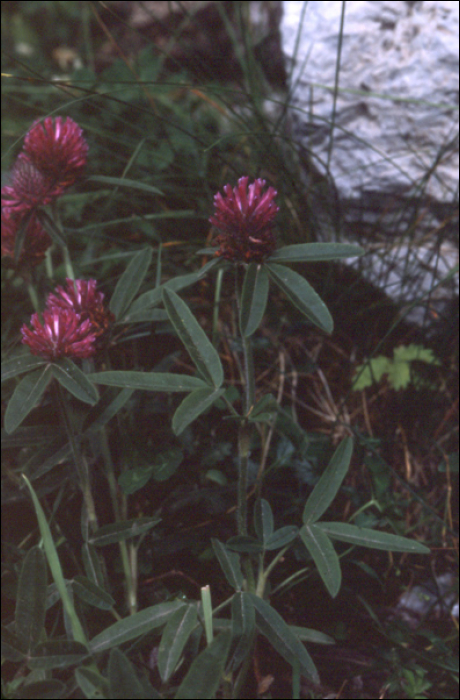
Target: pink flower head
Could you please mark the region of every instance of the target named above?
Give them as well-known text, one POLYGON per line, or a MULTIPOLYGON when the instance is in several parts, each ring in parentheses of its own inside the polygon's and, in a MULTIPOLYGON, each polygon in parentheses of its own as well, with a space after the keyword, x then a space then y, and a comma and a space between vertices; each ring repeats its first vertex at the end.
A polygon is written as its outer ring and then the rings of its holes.
POLYGON ((46 304, 47 309, 61 308, 62 309, 69 309, 79 314, 82 320, 90 319, 92 326, 92 331, 97 338, 105 334, 114 321, 114 316, 103 304, 104 294, 96 289, 97 282, 93 279, 89 280, 74 280, 66 278, 66 289, 62 286, 57 287, 54 294, 49 294, 46 304))
POLYGON ((210 223, 221 232, 214 241, 221 247, 215 254, 236 262, 262 262, 275 250, 276 240, 272 230, 273 220, 280 208, 273 201, 278 192, 271 186, 263 193, 266 182, 262 179, 257 179, 248 186, 249 177, 245 176, 239 179, 237 186, 233 190, 228 183, 224 188, 225 197, 219 192, 214 197, 215 215, 209 219, 210 223))
POLYGON ((70 118, 56 117, 54 121, 51 117, 46 117, 43 122, 35 121, 26 136, 24 143, 24 150, 36 168, 55 184, 56 189, 64 190, 73 184, 80 175, 86 164, 88 150, 88 146, 83 136, 82 129, 70 118))
POLYGON ((2 188, 2 205, 18 211, 25 211, 49 204, 73 184, 80 175, 86 163, 88 148, 80 127, 70 118, 57 117, 54 121, 50 116, 42 122, 35 122, 25 137, 24 148, 13 167, 11 184, 2 188))
POLYGON ((30 347, 32 353, 51 361, 64 357, 73 358, 88 358, 95 354, 96 334, 93 330, 91 320, 82 321, 80 315, 73 310, 56 307, 43 311, 43 325, 37 313, 33 314, 31 318, 32 330, 24 324, 21 331, 23 337, 22 342, 30 347))
MULTIPOLYGON (((26 225, 27 227, 24 244, 17 263, 17 267, 32 267, 41 262, 52 241, 41 225, 34 214, 29 219, 26 225)), ((28 212, 16 211, 8 207, 3 207, 1 214, 1 255, 7 257, 14 259, 16 236, 28 212)))
POLYGON ((38 206, 43 206, 50 203, 61 192, 56 190, 55 184, 51 181, 40 171, 36 167, 25 153, 21 153, 18 157, 13 167, 11 175, 11 185, 7 185, 2 188, 2 205, 18 211, 27 211, 38 206))

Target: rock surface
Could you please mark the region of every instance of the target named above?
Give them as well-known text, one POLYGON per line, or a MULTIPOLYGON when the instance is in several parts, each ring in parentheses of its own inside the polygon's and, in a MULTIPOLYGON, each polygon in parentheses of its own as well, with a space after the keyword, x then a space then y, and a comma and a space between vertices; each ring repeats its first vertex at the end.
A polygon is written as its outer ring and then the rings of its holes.
POLYGON ((362 259, 362 272, 397 302, 412 304, 422 297, 420 304, 409 311, 408 319, 422 324, 425 320, 428 294, 433 318, 445 312, 454 294, 458 294, 458 278, 432 289, 458 262, 458 46, 459 4, 447 1, 393 2, 389 1, 357 2, 295 2, 285 0, 281 29, 283 47, 290 75, 292 135, 306 155, 309 165, 305 175, 320 224, 314 234, 323 239, 357 239, 374 252, 362 259))

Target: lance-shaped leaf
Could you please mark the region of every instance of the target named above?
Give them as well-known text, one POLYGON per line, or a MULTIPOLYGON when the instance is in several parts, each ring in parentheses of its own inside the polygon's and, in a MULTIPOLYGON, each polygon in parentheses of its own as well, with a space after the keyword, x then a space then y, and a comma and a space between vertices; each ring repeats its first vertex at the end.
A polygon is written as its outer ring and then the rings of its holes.
POLYGON ((310 656, 303 645, 295 634, 279 614, 265 601, 254 594, 248 593, 242 595, 249 597, 255 609, 256 615, 256 624, 261 633, 265 636, 272 645, 285 659, 289 663, 294 667, 298 666, 301 673, 310 679, 313 683, 319 683, 319 678, 317 670, 310 656))
POLYGON ((363 248, 352 244, 330 243, 307 243, 305 244, 297 244, 285 246, 277 250, 268 258, 267 262, 283 263, 290 262, 329 261, 343 258, 360 256, 365 252, 363 248))
POLYGON ((34 490, 30 482, 23 473, 22 477, 26 483, 31 495, 39 526, 45 553, 53 579, 62 601, 66 613, 70 622, 73 634, 74 640, 83 644, 86 646, 87 642, 86 637, 72 601, 69 595, 63 574, 60 561, 45 514, 34 490))
POLYGON ((219 258, 214 258, 204 265, 201 269, 196 272, 178 276, 151 290, 140 295, 132 304, 128 312, 124 317, 123 321, 136 321, 155 306, 161 302, 162 289, 165 287, 174 291, 178 291, 183 288, 192 285, 207 274, 207 272, 219 262, 219 258))
POLYGON ((33 355, 29 353, 25 353, 12 358, 1 363, 1 383, 16 376, 33 370, 43 365, 48 364, 48 361, 43 358, 33 355))
POLYGON ((89 381, 88 376, 83 373, 69 358, 61 358, 59 361, 51 365, 52 372, 57 381, 78 399, 88 404, 93 405, 97 403, 99 396, 96 387, 89 381))
POLYGON ((252 262, 247 268, 243 285, 241 298, 240 321, 240 329, 242 334, 247 337, 251 336, 258 328, 265 312, 268 298, 269 284, 268 275, 264 266, 252 262))
POLYGON ((133 389, 124 389, 117 393, 109 388, 101 398, 96 406, 89 411, 83 423, 82 432, 96 432, 102 429, 123 407, 129 400, 133 392, 133 389))
POLYGON ((106 372, 94 373, 88 376, 91 381, 95 383, 129 389, 137 389, 149 391, 174 392, 183 392, 192 391, 196 389, 209 387, 204 381, 197 377, 167 373, 128 371, 108 371, 106 372))
POLYGON ((45 618, 47 586, 47 572, 45 556, 39 546, 33 546, 26 555, 23 562, 16 595, 15 626, 17 635, 24 649, 31 650, 39 641, 43 631, 45 618))
POLYGON ((108 670, 108 676, 110 692, 109 697, 115 700, 122 700, 128 698, 135 700, 142 700, 147 697, 145 691, 134 666, 124 653, 119 649, 115 648, 110 651, 108 670))
POLYGON ((89 644, 90 650, 94 653, 100 653, 129 641, 149 632, 158 627, 165 625, 174 612, 185 605, 182 601, 174 601, 170 602, 162 603, 147 608, 109 626, 91 640, 89 644))
POLYGON ((191 700, 213 699, 219 687, 224 670, 231 641, 231 630, 223 632, 212 641, 193 661, 185 677, 174 696, 176 700, 180 700, 184 698, 191 700))
POLYGON ((309 497, 305 506, 302 517, 305 524, 311 524, 320 518, 331 504, 337 493, 348 470, 353 448, 353 442, 351 438, 345 438, 338 446, 327 467, 309 497))
POLYGON ((157 195, 163 195, 163 192, 157 188, 147 183, 142 182, 126 178, 121 178, 97 175, 89 177, 88 180, 89 180, 105 184, 114 185, 118 187, 135 189, 157 195))
POLYGON ((274 519, 272 510, 270 504, 264 499, 258 499, 255 504, 254 511, 254 525, 257 537, 263 543, 264 547, 274 531, 274 519))
POLYGON ((341 583, 341 572, 339 559, 329 538, 320 528, 318 523, 313 525, 304 525, 299 532, 301 539, 311 555, 322 579, 331 596, 335 597, 339 591, 341 583))
POLYGON ((181 403, 176 410, 172 420, 172 428, 175 435, 180 435, 184 429, 225 393, 225 389, 216 389, 208 387, 194 390, 181 403))
POLYGON ((5 414, 4 426, 7 433, 12 433, 22 422, 39 401, 52 377, 51 365, 47 364, 46 366, 29 373, 23 378, 17 386, 8 404, 5 414))
POLYGON ((421 543, 391 533, 381 532, 368 528, 364 528, 345 523, 329 522, 317 523, 317 527, 321 529, 324 533, 332 538, 352 544, 375 549, 382 549, 386 551, 394 551, 424 554, 430 553, 430 549, 421 543))
POLYGON ((297 537, 299 530, 297 526, 292 525, 288 525, 281 528, 275 531, 264 543, 264 548, 269 551, 283 548, 297 537))
POLYGON ((73 580, 73 588, 75 592, 79 597, 90 605, 105 610, 110 610, 116 604, 114 599, 102 588, 89 579, 84 576, 76 575, 73 580))
POLYGON ((152 258, 152 248, 146 248, 135 254, 120 278, 116 286, 110 301, 110 309, 114 314, 117 320, 121 319, 128 309, 137 293, 145 277, 152 258))
POLYGON ((232 598, 232 633, 233 639, 238 641, 231 658, 231 668, 236 669, 244 660, 250 652, 254 638, 255 624, 255 610, 251 599, 242 592, 237 592, 232 598))
POLYGON ((227 580, 232 587, 236 590, 241 590, 244 580, 240 565, 240 556, 234 552, 232 552, 223 544, 214 538, 211 538, 212 547, 227 580))
POLYGON ((158 668, 163 682, 166 682, 174 672, 178 663, 184 648, 197 622, 197 609, 196 604, 188 604, 185 608, 181 608, 174 613, 170 618, 164 630, 160 644, 158 654, 158 668))
MULTIPOLYGON (((69 640, 48 640, 37 645, 29 656, 27 664, 31 669, 51 670, 57 668, 64 668, 79 664, 88 656, 88 652, 85 646, 81 643, 69 640)), ((49 698, 54 696, 45 696, 49 698)))
POLYGON ((331 333, 333 329, 333 320, 325 304, 308 282, 299 274, 282 265, 267 262, 265 266, 267 269, 271 278, 285 294, 288 298, 312 323, 328 333, 331 333))
POLYGON ((162 299, 171 322, 198 370, 207 383, 219 388, 223 381, 223 370, 218 353, 193 315, 185 302, 173 291, 165 287, 162 292, 162 299))
POLYGON ((139 536, 147 531, 160 522, 160 519, 146 516, 110 524, 102 526, 89 538, 89 542, 97 546, 103 546, 139 536))

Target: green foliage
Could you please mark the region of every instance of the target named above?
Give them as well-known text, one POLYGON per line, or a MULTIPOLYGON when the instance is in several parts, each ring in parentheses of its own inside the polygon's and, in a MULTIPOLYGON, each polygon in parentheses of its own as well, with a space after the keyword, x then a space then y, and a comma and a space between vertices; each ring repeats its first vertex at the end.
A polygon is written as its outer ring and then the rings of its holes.
POLYGON ((388 381, 391 387, 396 390, 405 389, 411 382, 416 389, 425 384, 412 369, 412 362, 417 361, 433 365, 440 365, 439 361, 434 355, 432 350, 419 345, 412 344, 408 346, 402 345, 394 349, 392 359, 380 355, 357 367, 352 390, 361 390, 381 381, 384 374, 388 375, 388 381))

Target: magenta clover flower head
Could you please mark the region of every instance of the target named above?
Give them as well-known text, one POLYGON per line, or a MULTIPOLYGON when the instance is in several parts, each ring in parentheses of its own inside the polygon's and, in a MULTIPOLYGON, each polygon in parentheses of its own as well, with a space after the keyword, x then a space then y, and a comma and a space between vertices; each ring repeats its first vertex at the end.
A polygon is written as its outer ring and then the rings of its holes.
POLYGON ((2 204, 18 211, 24 211, 49 204, 76 181, 86 164, 88 148, 81 129, 72 119, 59 117, 54 120, 49 116, 42 122, 35 122, 25 137, 23 151, 19 156, 12 170, 11 184, 2 188, 2 204))
POLYGON ((45 118, 43 122, 36 121, 26 135, 24 143, 24 150, 31 160, 35 167, 60 188, 65 189, 72 185, 80 175, 86 164, 88 150, 88 146, 83 136, 82 130, 69 116, 65 120, 59 116, 54 120, 50 117, 45 118))
POLYGON ((66 287, 58 286, 54 292, 48 295, 42 324, 37 313, 31 317, 32 331, 24 324, 21 330, 23 337, 22 342, 29 345, 32 353, 50 360, 56 360, 62 357, 77 358, 87 358, 92 356, 106 344, 107 333, 115 317, 103 304, 104 294, 96 290, 96 280, 76 280, 66 279, 66 287))
POLYGON ((54 294, 49 294, 46 305, 48 309, 53 308, 71 309, 80 314, 82 319, 90 319, 92 324, 92 330, 98 338, 107 332, 114 320, 114 316, 105 306, 103 302, 104 298, 104 294, 100 291, 96 291, 97 282, 93 279, 87 280, 74 280, 66 278, 66 288, 59 286, 56 289, 54 294))
POLYGON ((56 307, 43 311, 43 325, 37 313, 32 314, 31 320, 32 330, 25 325, 21 329, 23 343, 29 345, 32 354, 40 356, 48 360, 53 361, 63 357, 74 358, 88 358, 95 354, 96 333, 92 330, 92 321, 88 318, 82 322, 80 315, 70 308, 66 309, 56 307))
POLYGON ((16 211, 27 211, 34 208, 48 204, 54 200, 57 194, 53 185, 44 174, 40 172, 25 153, 21 153, 18 157, 13 167, 11 175, 11 185, 7 185, 2 188, 2 205, 10 208, 16 211))
POLYGON ((212 225, 220 231, 215 240, 215 244, 220 246, 216 254, 234 262, 262 262, 273 253, 276 247, 276 239, 272 231, 273 220, 280 208, 273 201, 278 192, 272 187, 263 192, 266 182, 262 179, 257 179, 248 186, 249 178, 246 176, 239 179, 237 186, 233 188, 228 184, 223 188, 225 196, 218 192, 214 197, 215 213, 209 220, 212 225))

